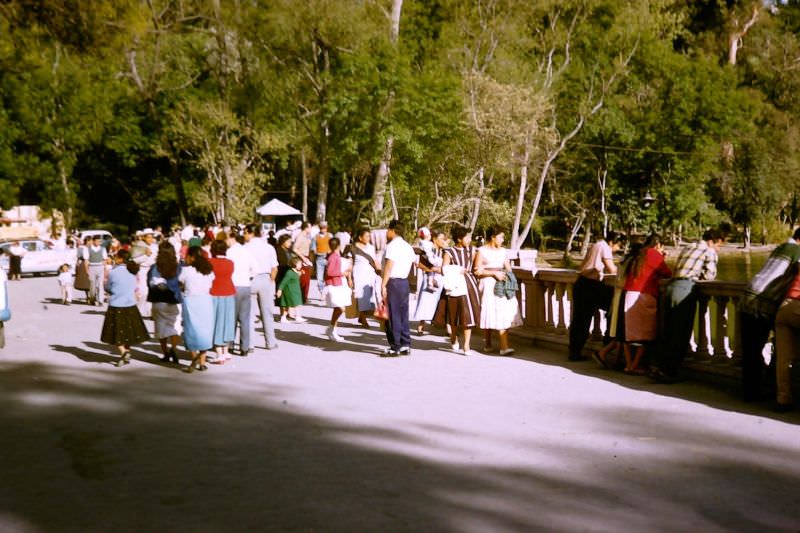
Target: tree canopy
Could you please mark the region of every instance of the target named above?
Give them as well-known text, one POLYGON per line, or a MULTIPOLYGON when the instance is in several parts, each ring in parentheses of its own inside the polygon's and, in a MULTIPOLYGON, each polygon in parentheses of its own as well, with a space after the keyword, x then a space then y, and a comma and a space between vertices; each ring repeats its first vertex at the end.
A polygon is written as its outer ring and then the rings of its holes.
POLYGON ((752 0, 652 0, 636 2, 617 0, 311 0, 307 1, 135 0, 11 0, 0 5, 0 188, 3 207, 27 203, 61 211, 71 228, 104 222, 123 227, 193 221, 247 221, 262 201, 278 193, 304 210, 309 218, 326 218, 336 225, 381 224, 397 216, 414 225, 464 224, 473 228, 504 224, 518 247, 543 234, 568 239, 582 232, 659 230, 677 239, 725 221, 747 234, 777 239, 800 215, 800 130, 800 2, 752 0), (655 199, 651 207, 639 201, 648 193, 655 199))

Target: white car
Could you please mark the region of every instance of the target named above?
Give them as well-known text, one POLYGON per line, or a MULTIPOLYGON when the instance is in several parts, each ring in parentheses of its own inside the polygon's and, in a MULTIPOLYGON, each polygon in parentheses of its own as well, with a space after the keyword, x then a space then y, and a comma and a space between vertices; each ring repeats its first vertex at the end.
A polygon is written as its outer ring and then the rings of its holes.
POLYGON ((114 236, 109 232, 105 230, 83 230, 78 233, 78 238, 80 239, 80 243, 84 242, 85 238, 89 237, 92 238, 96 236, 101 236, 103 246, 108 249, 108 247, 114 236))
MULTIPOLYGON (((21 262, 21 273, 26 274, 57 274, 61 265, 66 263, 72 268, 76 262, 77 252, 76 248, 68 249, 55 249, 51 243, 37 239, 16 241, 26 250, 21 262)), ((9 271, 9 256, 6 251, 15 243, 11 242, 0 243, 0 268, 9 271)))

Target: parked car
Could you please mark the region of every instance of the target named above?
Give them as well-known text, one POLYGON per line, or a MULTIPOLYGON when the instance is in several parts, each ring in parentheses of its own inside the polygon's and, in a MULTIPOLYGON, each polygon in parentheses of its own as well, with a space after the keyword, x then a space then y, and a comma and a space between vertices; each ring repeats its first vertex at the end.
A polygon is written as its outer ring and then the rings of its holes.
MULTIPOLYGON (((26 251, 21 262, 21 273, 26 274, 57 274, 60 267, 64 264, 75 265, 77 252, 75 248, 55 249, 51 243, 39 239, 17 240, 26 251)), ((7 250, 14 242, 5 242, 0 245, 0 268, 9 271, 9 257, 7 250)))
POLYGON ((109 231, 103 230, 93 229, 91 230, 83 230, 78 233, 79 238, 81 243, 83 243, 86 237, 92 238, 99 235, 102 240, 102 245, 107 249, 108 249, 113 238, 113 235, 109 231))

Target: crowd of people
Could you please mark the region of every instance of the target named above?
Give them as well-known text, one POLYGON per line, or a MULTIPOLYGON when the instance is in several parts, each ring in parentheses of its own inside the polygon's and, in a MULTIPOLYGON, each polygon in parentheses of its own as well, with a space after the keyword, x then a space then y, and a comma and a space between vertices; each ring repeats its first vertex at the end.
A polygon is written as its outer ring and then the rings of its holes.
MULTIPOLYGON (((332 309, 325 335, 333 343, 343 342, 340 320, 353 320, 352 326, 371 327, 370 320, 377 320, 386 333, 387 345, 380 355, 388 358, 411 354, 411 322, 416 322, 415 334, 428 335, 430 324, 441 328, 453 353, 472 355, 472 329, 483 330, 483 351, 509 355, 515 351, 509 344, 508 330, 521 325, 517 281, 510 263, 503 228, 490 227, 482 244, 474 246, 470 229, 456 225, 449 231, 419 228, 409 243, 402 223, 394 219, 384 231, 362 227, 353 232, 330 233, 327 223, 291 222, 279 231, 262 235, 261 224, 175 228, 168 234, 150 228, 137 232, 128 244, 91 237, 77 246, 76 265, 64 264, 57 277, 62 302, 69 306, 75 289, 85 291, 88 305, 108 305, 100 339, 119 351, 118 367, 129 363, 132 346, 151 338, 143 319, 151 317, 164 362, 181 365, 180 344, 190 362, 185 371, 207 370, 207 363, 223 364, 235 355, 246 356, 254 351, 255 321, 263 326, 265 350, 277 349, 276 324, 303 323, 313 278, 321 304, 332 309), (417 294, 410 309, 412 292, 417 294)), ((594 243, 582 261, 572 292, 572 317, 569 333, 569 361, 587 360, 584 351, 593 318, 599 310, 607 311, 606 345, 590 354, 603 369, 617 366, 627 374, 646 375, 662 383, 676 382, 693 333, 698 300, 696 282, 716 279, 719 249, 726 236, 713 228, 681 249, 672 269, 666 264, 667 253, 658 234, 627 243, 623 235, 613 232, 594 243), (614 255, 624 248, 627 252, 618 264, 614 255)), ((738 300, 743 356, 742 385, 745 400, 760 399, 765 367, 776 375, 776 411, 792 409, 790 364, 800 353, 800 227, 787 242, 777 247, 738 300), (762 354, 771 330, 775 331, 775 355, 767 368, 762 354)))
POLYGON ((78 244, 75 265, 64 264, 57 278, 63 305, 72 303, 74 290, 83 291, 88 305, 108 305, 101 335, 102 341, 114 346, 119 353, 118 366, 129 364, 132 347, 150 338, 144 319, 152 318, 154 335, 160 344, 163 362, 181 364, 180 344, 190 362, 185 371, 206 370, 210 363, 223 364, 235 355, 246 356, 254 351, 253 333, 257 321, 263 326, 265 350, 277 348, 276 324, 305 323, 303 308, 308 302, 313 279, 322 305, 332 309, 325 335, 332 343, 345 341, 339 326, 342 319, 354 321, 353 326, 371 327, 370 320, 377 320, 386 333, 387 345, 380 355, 393 357, 411 354, 411 321, 417 322, 416 335, 428 335, 427 325, 434 324, 446 331, 451 349, 461 355, 471 355, 471 330, 481 328, 485 335, 484 350, 509 355, 508 329, 521 324, 516 285, 501 228, 491 228, 482 247, 473 246, 471 231, 458 225, 448 234, 422 227, 408 243, 403 223, 395 220, 384 231, 360 227, 352 236, 347 232, 330 233, 327 223, 288 223, 283 229, 263 235, 261 224, 175 228, 168 234, 150 227, 136 233, 129 243, 105 242, 98 235, 78 244), (411 292, 416 292, 415 307, 410 310, 411 292))

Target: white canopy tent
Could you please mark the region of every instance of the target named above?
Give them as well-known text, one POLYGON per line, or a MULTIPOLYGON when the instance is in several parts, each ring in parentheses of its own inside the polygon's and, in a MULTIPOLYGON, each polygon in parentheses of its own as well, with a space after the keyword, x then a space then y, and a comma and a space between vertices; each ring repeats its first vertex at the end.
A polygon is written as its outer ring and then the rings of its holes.
POLYGON ((273 199, 256 209, 256 212, 262 216, 267 217, 285 216, 302 215, 302 212, 291 206, 277 199, 273 199))

